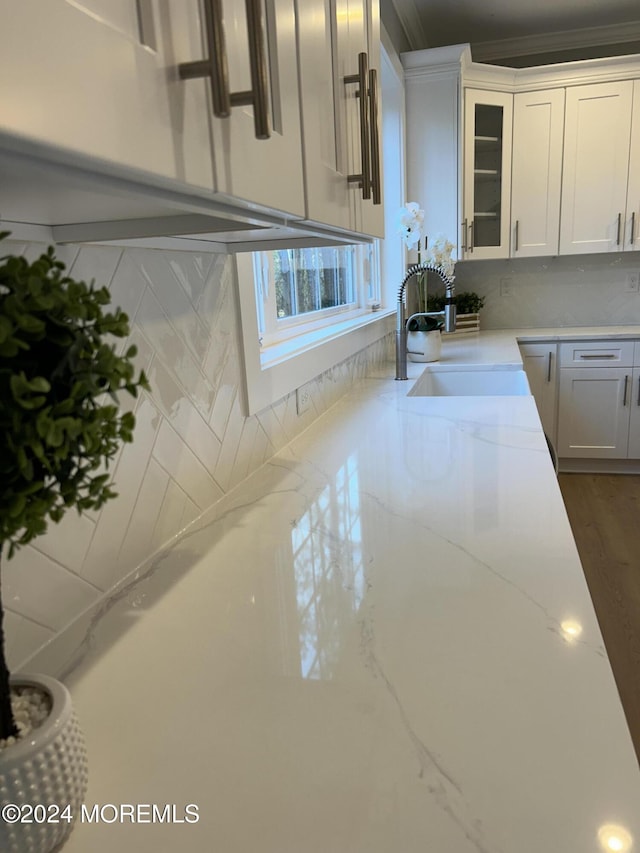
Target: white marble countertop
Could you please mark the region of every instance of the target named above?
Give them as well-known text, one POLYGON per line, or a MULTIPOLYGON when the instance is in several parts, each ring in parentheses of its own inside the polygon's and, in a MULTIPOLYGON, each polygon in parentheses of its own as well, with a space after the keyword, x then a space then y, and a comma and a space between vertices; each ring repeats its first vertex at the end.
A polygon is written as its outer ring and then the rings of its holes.
MULTIPOLYGON (((640 773, 532 397, 407 398, 412 382, 394 382, 392 364, 383 376, 366 379, 198 524, 104 615, 96 626, 90 652, 68 680, 87 737, 91 772, 87 804, 174 804, 179 819, 188 803, 198 805, 198 823, 77 825, 64 852, 305 853, 583 853, 622 849, 605 834, 640 845, 640 773)), ((514 331, 444 341, 442 364, 519 364, 514 331)), ((410 374, 417 377, 423 366, 409 364, 410 374)))

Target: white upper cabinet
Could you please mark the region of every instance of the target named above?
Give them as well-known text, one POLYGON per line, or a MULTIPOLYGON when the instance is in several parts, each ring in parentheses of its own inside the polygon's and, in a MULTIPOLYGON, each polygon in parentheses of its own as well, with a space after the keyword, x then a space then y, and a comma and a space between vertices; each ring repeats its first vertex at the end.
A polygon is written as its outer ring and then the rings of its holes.
POLYGON ((347 123, 347 99, 349 91, 346 84, 341 84, 341 78, 352 72, 347 51, 339 52, 338 45, 347 40, 348 33, 346 15, 338 19, 336 5, 332 0, 298 0, 298 11, 304 152, 307 166, 305 174, 307 203, 306 218, 319 223, 329 223, 342 228, 353 228, 351 205, 352 185, 348 182, 349 162, 347 123))
POLYGON ((636 55, 515 69, 472 62, 468 44, 403 53, 407 93, 407 162, 409 197, 424 204, 427 234, 442 231, 449 237, 458 230, 458 260, 630 251, 640 248, 640 60, 636 55))
POLYGON ((200 108, 178 116, 187 136, 201 136, 210 127, 215 191, 231 198, 257 204, 300 217, 305 213, 296 43, 294 0, 277 0, 264 4, 259 0, 207 0, 201 7, 197 0, 170 0, 171 22, 182 19, 184 29, 191 20, 200 18, 200 46, 176 45, 176 57, 184 91, 181 99, 197 100, 200 108), (190 69, 196 76, 203 79, 189 79, 190 69))
MULTIPOLYGON (((0 7, 0 77, 11 84, 2 86, 0 97, 0 131, 17 137, 180 180, 184 163, 176 155, 176 137, 179 130, 180 98, 174 85, 167 85, 169 71, 176 63, 168 52, 164 33, 168 20, 151 17, 140 18, 137 0, 89 0, 70 3, 63 0, 18 0, 2 0, 0 7)), ((207 181, 206 168, 197 181, 207 181)))
POLYGON ((304 199, 295 23, 293 0, 247 0, 247 4, 228 0, 164 0, 90 0, 66 1, 3 0, 0 10, 0 72, 13 83, 0 94, 0 130, 5 136, 43 145, 43 158, 56 152, 83 155, 83 168, 100 172, 106 163, 154 175, 214 193, 216 199, 245 202, 297 217, 304 216, 304 199), (262 131, 254 118, 260 108, 264 114, 262 131))
POLYGON ((142 239, 170 234, 253 244, 272 239, 316 239, 334 234, 339 241, 358 234, 383 236, 379 134, 379 33, 378 0, 50 0, 0 0, 0 71, 11 84, 0 93, 0 209, 6 220, 52 227, 52 239, 142 239))
POLYGON ((617 251, 623 249, 624 241, 633 85, 631 80, 612 83, 603 83, 567 88, 566 105, 560 254, 569 254, 617 251))
POLYGON ((312 222, 329 224, 374 236, 383 236, 381 192, 379 117, 379 30, 378 3, 364 0, 298 0, 298 26, 307 209, 306 218, 312 222))
POLYGON ((512 124, 513 97, 509 93, 481 91, 467 88, 465 93, 464 158, 464 185, 463 250, 465 259, 507 258, 509 254, 512 124))
MULTIPOLYGON (((222 0, 229 68, 229 83, 232 92, 242 92, 262 87, 268 139, 260 138, 255 116, 256 106, 248 105, 232 108, 229 119, 213 120, 213 139, 216 162, 216 184, 219 192, 304 217, 304 199, 301 130, 296 47, 293 35, 295 31, 295 16, 293 0, 273 0, 264 4, 264 16, 260 22, 247 20, 244 5, 236 0, 222 0), (265 66, 251 73, 252 56, 261 41, 265 66)), ((263 3, 253 0, 260 7, 263 3)))
POLYGON ((565 89, 554 89, 514 94, 511 200, 511 257, 547 256, 558 254, 559 240, 565 89))

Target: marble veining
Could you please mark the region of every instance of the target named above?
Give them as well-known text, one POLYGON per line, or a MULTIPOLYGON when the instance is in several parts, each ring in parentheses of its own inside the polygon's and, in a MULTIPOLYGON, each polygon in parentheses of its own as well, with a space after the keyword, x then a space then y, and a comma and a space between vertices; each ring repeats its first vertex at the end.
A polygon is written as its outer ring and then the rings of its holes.
MULTIPOLYGON (((137 346, 136 366, 148 374, 152 391, 124 403, 135 407, 137 422, 134 444, 120 449, 111 468, 118 498, 97 511, 78 516, 73 512, 3 564, 3 597, 6 607, 7 658, 13 671, 30 667, 35 655, 47 672, 58 672, 75 653, 98 615, 104 612, 110 597, 137 576, 150 561, 217 501, 268 460, 344 394, 374 362, 386 360, 392 336, 384 337, 314 378, 307 385, 313 405, 301 418, 296 413, 295 394, 287 395, 255 416, 244 416, 239 314, 233 259, 229 255, 91 245, 56 247, 72 276, 109 287, 113 302, 125 309, 131 321, 131 336, 117 345, 122 349, 137 346)), ((3 240, 3 249, 35 260, 47 248, 46 244, 3 240)))
MULTIPOLYGON (((205 514, 116 597, 93 624, 67 677, 87 738, 91 766, 88 802, 198 803, 200 819, 195 825, 80 825, 75 830, 64 852, 175 849, 190 853, 213 849, 234 853, 370 853, 442 851, 449 853, 601 853, 606 832, 640 841, 640 774, 532 397, 449 398, 406 397, 412 382, 394 382, 390 372, 361 380, 350 393, 205 514)), ((492 339, 505 364, 517 359, 512 339, 492 339)), ((459 347, 463 359, 472 358, 473 342, 459 347)))

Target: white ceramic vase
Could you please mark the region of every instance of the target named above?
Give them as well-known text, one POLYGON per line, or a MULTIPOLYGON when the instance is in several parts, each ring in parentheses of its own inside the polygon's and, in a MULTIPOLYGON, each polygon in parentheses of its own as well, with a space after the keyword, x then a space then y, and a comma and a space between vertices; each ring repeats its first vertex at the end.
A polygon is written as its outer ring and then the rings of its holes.
POLYGON ((407 356, 409 361, 416 362, 431 362, 436 361, 440 358, 442 339, 440 330, 433 330, 431 331, 411 331, 407 333, 407 356))
MULTIPOLYGON (((27 737, 0 752, 0 809, 10 806, 16 806, 21 817, 29 817, 31 822, 0 820, 0 850, 4 853, 50 853, 68 837, 79 814, 87 790, 88 770, 84 737, 80 729, 67 688, 55 679, 42 675, 19 675, 12 678, 12 686, 34 686, 44 690, 50 695, 51 712, 47 720, 27 737), (69 806, 63 819, 62 811, 69 806)), ((16 811, 9 809, 5 817, 12 817, 16 811)))

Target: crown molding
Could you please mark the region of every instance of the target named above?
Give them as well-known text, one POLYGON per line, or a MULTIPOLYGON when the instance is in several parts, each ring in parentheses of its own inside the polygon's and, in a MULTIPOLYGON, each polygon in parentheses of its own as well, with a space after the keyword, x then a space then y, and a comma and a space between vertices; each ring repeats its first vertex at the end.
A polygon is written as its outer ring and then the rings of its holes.
MULTIPOLYGON (((532 35, 508 39, 472 43, 472 50, 474 61, 484 62, 495 59, 551 53, 560 51, 606 45, 623 44, 640 41, 640 20, 619 24, 584 28, 532 35)), ((393 0, 394 4, 406 2, 413 6, 412 0, 393 0)))
POLYGON ((420 77, 426 75, 431 77, 435 74, 444 74, 455 73, 460 74, 462 68, 472 65, 471 52, 468 44, 463 44, 403 52, 400 57, 404 70, 405 78, 420 77))
POLYGON ((413 0, 390 0, 399 20, 408 42, 412 50, 416 50, 423 49, 428 42, 424 31, 419 13, 413 0))
POLYGON ((552 64, 515 69, 472 62, 463 69, 464 85, 473 88, 487 88, 492 90, 508 92, 533 91, 549 88, 568 87, 580 85, 638 79, 640 75, 640 55, 635 54, 552 64))
POLYGON ((472 61, 469 44, 403 52, 400 57, 407 85, 424 77, 458 76, 464 87, 485 89, 510 93, 562 87, 568 87, 593 83, 640 79, 640 54, 629 54, 519 68, 514 68, 472 61))

